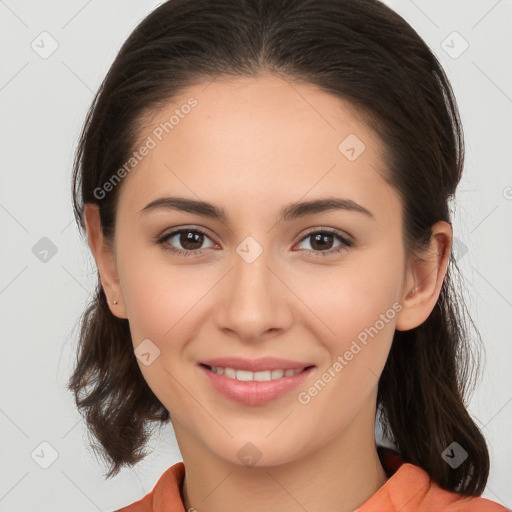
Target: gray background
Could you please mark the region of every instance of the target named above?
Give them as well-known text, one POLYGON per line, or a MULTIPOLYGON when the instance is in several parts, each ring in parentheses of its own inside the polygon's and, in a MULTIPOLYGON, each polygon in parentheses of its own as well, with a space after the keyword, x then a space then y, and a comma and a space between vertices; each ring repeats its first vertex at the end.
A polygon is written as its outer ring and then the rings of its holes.
MULTIPOLYGON (((0 0, 0 45, 2 49, 0 72, 0 218, 1 234, 0 315, 2 324, 0 408, 0 511, 109 511, 137 500, 151 490, 162 472, 181 458, 171 427, 166 427, 150 441, 153 453, 133 469, 126 469, 109 482, 102 477, 106 469, 90 449, 85 428, 65 387, 73 362, 76 339, 76 322, 96 284, 93 260, 73 221, 70 197, 70 176, 73 154, 87 107, 123 41, 144 16, 160 3, 155 1, 46 1, 0 0)), ((508 0, 449 1, 387 0, 388 4, 408 20, 436 53, 452 82, 461 112, 467 146, 465 175, 458 190, 454 220, 456 254, 465 277, 468 303, 486 346, 486 365, 469 407, 489 442, 492 465, 485 496, 512 508, 512 377, 510 372, 512 315, 512 169, 512 2, 508 0)))

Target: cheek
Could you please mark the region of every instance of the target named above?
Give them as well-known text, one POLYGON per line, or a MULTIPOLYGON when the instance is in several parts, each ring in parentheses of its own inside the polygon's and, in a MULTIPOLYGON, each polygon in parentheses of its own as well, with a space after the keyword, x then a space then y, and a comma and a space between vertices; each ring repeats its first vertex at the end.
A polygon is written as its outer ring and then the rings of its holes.
POLYGON ((394 300, 393 287, 376 286, 362 287, 360 281, 352 283, 345 279, 345 288, 341 290, 332 286, 327 293, 317 294, 316 300, 318 307, 324 301, 322 320, 330 327, 328 332, 323 325, 316 333, 328 353, 314 380, 298 391, 297 401, 303 424, 301 428, 312 428, 316 425, 323 425, 325 438, 336 435, 339 430, 347 427, 351 420, 358 415, 363 407, 370 414, 370 405, 376 392, 378 381, 390 350, 395 330, 395 318, 400 304, 394 300))
POLYGON ((316 314, 309 323, 310 329, 314 329, 315 335, 327 350, 328 354, 312 387, 303 389, 304 393, 299 401, 310 412, 326 424, 338 424, 353 416, 374 391, 390 350, 395 328, 396 316, 401 307, 398 301, 402 272, 401 262, 397 259, 391 264, 383 251, 377 254, 368 253, 352 265, 333 267, 332 272, 321 281, 322 285, 315 284, 312 276, 304 284, 309 308, 316 314), (334 408, 329 404, 339 404, 340 408, 334 408))
POLYGON ((192 410, 194 404, 183 385, 191 380, 187 373, 189 366, 188 342, 197 336, 201 323, 198 317, 201 311, 200 302, 214 282, 192 266, 172 266, 161 261, 150 261, 148 252, 140 251, 133 251, 119 262, 118 267, 127 309, 133 346, 136 351, 139 346, 149 347, 151 361, 146 365, 139 357, 138 364, 144 379, 157 397, 176 418, 187 418, 187 410, 192 410))
POLYGON ((125 253, 118 263, 119 274, 135 346, 141 339, 148 338, 162 341, 169 337, 176 338, 178 332, 183 331, 185 326, 190 327, 195 310, 201 299, 214 284, 213 276, 193 265, 173 265, 166 261, 166 255, 160 250, 142 248, 137 250, 132 247, 131 251, 125 253))
POLYGON ((377 324, 377 330, 389 331, 389 323, 394 324, 395 311, 392 307, 399 297, 399 288, 401 280, 401 269, 399 264, 382 266, 377 258, 372 257, 359 260, 352 265, 333 267, 331 271, 320 276, 312 273, 306 279, 302 278, 303 286, 301 295, 307 298, 305 302, 311 312, 320 325, 323 338, 330 337, 333 341, 333 348, 338 352, 346 350, 346 345, 361 334, 360 338, 364 338, 365 330, 377 324))

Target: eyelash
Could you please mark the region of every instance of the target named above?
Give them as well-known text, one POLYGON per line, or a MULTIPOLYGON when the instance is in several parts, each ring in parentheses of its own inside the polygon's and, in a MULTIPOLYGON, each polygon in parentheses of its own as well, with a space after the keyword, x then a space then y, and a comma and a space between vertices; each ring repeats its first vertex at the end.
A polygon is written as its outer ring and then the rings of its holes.
MULTIPOLYGON (((206 232, 196 228, 181 228, 181 229, 173 231, 155 239, 155 243, 161 245, 164 249, 180 256, 192 257, 204 254, 205 250, 188 251, 172 247, 167 241, 170 238, 182 233, 198 233, 210 238, 206 232)), ((315 255, 323 257, 339 253, 345 250, 353 245, 353 242, 349 240, 339 233, 338 231, 330 229, 319 229, 321 230, 311 231, 304 236, 299 242, 302 242, 313 235, 322 234, 332 235, 340 241, 341 241, 341 245, 333 249, 325 251, 317 251, 305 250, 315 255)))

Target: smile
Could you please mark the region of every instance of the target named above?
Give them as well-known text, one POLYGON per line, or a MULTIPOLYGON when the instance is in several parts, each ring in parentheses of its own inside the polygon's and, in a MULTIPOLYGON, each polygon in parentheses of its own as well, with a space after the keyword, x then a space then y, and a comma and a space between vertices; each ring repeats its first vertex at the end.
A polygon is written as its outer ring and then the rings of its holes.
POLYGON ((315 366, 306 366, 293 369, 271 369, 254 371, 237 369, 230 367, 212 366, 203 363, 196 366, 206 378, 205 382, 219 393, 230 400, 252 406, 263 405, 285 396, 302 383, 316 370, 315 366))
POLYGON ((297 370, 289 369, 280 369, 266 370, 254 372, 245 370, 238 370, 228 367, 225 368, 221 367, 208 366, 209 370, 219 375, 223 375, 228 378, 243 381, 267 381, 279 379, 286 377, 290 377, 301 372, 306 368, 295 369, 297 370))

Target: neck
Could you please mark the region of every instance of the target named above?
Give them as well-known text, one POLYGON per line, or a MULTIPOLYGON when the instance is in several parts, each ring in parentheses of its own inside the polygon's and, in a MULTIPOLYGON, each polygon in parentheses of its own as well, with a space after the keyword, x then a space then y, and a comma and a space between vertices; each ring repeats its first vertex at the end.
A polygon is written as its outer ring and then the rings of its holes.
POLYGON ((227 512, 243 510, 254 512, 277 510, 281 512, 295 512, 301 508, 310 512, 347 512, 355 510, 371 497, 387 481, 387 476, 380 462, 375 444, 374 421, 367 415, 363 426, 360 421, 354 421, 352 425, 318 450, 308 455, 280 465, 260 467, 247 467, 227 461, 208 450, 195 439, 190 438, 186 430, 174 425, 186 469, 182 492, 185 509, 200 512, 227 512))

